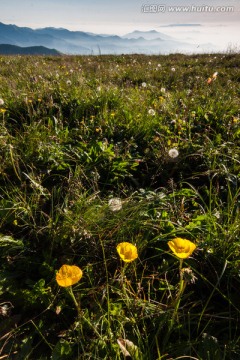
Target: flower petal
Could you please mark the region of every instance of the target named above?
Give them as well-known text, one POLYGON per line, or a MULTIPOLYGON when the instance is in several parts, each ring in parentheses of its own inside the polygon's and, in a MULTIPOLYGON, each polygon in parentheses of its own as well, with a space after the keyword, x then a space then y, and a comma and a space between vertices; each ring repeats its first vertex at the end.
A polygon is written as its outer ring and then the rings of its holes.
POLYGON ((121 259, 125 262, 130 262, 135 260, 138 256, 137 250, 136 246, 128 242, 122 242, 117 245, 117 251, 121 259))
POLYGON ((168 242, 168 245, 169 247, 176 256, 182 259, 187 258, 189 257, 196 248, 196 245, 192 242, 189 240, 180 238, 176 238, 168 242))
POLYGON ((62 266, 56 274, 56 280, 59 286, 66 287, 76 284, 82 277, 82 270, 78 267, 74 265, 62 265, 62 266))

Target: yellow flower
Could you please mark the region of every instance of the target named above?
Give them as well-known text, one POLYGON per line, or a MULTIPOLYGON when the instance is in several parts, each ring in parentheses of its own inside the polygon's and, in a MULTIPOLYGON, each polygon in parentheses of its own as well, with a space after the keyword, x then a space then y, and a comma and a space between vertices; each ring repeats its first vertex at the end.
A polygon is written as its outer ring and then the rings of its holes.
POLYGON ((168 245, 175 255, 181 259, 184 259, 189 257, 196 248, 196 245, 192 242, 186 239, 178 238, 176 238, 168 242, 168 245))
POLYGON ((121 259, 125 262, 131 262, 137 258, 138 257, 137 248, 132 244, 128 242, 122 242, 117 245, 117 251, 121 259))
POLYGON ((74 265, 62 265, 62 266, 56 274, 56 280, 59 286, 66 287, 68 287, 72 285, 77 283, 82 277, 82 270, 78 267, 74 265))

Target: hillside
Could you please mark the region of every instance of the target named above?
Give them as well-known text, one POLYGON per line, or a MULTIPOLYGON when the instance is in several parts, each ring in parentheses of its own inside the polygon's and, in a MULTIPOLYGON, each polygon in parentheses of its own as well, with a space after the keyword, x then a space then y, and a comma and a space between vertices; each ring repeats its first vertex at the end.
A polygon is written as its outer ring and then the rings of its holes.
POLYGON ((240 142, 240 101, 239 97, 240 65, 240 53, 151 56, 136 55, 104 56, 0 56, 0 334, 0 358, 15 360, 101 360, 156 360, 185 359, 208 360, 240 360, 240 354, 240 142))
POLYGON ((43 46, 42 46, 20 47, 20 46, 5 44, 0 44, 0 55, 58 55, 62 54, 58 51, 54 49, 50 49, 43 46))

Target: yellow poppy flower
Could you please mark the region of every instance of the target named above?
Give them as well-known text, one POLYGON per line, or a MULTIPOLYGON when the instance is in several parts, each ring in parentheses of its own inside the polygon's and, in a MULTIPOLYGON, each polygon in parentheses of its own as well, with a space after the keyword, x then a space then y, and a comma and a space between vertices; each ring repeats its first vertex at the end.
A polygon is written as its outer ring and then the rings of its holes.
POLYGON ((135 260, 138 256, 137 249, 134 245, 128 242, 122 242, 117 245, 117 251, 121 259, 125 262, 131 262, 135 260))
POLYGON ((186 239, 178 238, 176 238, 168 242, 168 245, 175 255, 181 259, 184 259, 189 257, 196 248, 196 245, 192 242, 186 239))
POLYGON ((66 287, 68 287, 72 285, 77 283, 82 277, 82 270, 78 267, 74 265, 62 265, 62 266, 56 274, 56 280, 59 286, 66 287))

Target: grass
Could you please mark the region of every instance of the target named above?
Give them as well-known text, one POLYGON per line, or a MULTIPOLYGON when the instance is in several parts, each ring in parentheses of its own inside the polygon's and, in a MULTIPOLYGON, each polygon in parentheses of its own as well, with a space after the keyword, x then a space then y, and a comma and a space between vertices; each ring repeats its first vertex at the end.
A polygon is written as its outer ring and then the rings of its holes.
POLYGON ((179 54, 163 56, 124 55, 118 56, 0 57, 0 112, 0 222, 1 226, 0 303, 0 359, 120 359, 155 360, 159 359, 237 360, 240 356, 239 256, 240 150, 239 54, 227 53, 185 56, 179 54), (167 242, 180 236, 195 243, 198 249, 182 263, 188 277, 182 290, 180 262, 169 249, 167 242), (55 275, 63 264, 80 266, 84 277, 71 289, 81 310, 77 309, 68 288, 58 287, 55 275), (137 246, 139 258, 123 266, 115 247, 124 240, 137 246), (115 210, 109 204, 109 199, 121 199, 122 208, 115 210), (207 81, 217 71, 217 78, 208 85, 207 81), (168 154, 171 149, 177 150, 175 159, 168 154))

